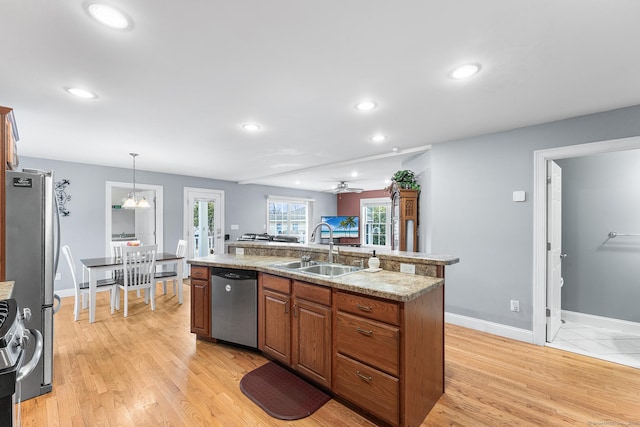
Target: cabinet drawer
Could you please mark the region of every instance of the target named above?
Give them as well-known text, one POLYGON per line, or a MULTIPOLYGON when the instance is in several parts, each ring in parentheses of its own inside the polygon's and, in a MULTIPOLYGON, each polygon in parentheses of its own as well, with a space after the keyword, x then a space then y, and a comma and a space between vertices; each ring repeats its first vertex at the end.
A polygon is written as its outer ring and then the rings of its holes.
POLYGON ((388 373, 397 376, 399 375, 399 341, 400 337, 399 328, 375 321, 352 315, 338 311, 336 319, 336 350, 353 358, 359 360, 388 373))
POLYGON ((327 287, 310 284, 298 281, 293 281, 293 292, 295 297, 318 303, 323 305, 330 306, 331 304, 331 289, 327 287))
POLYGON ((380 418, 394 425, 399 425, 399 380, 384 373, 342 355, 338 354, 336 358, 336 370, 334 388, 335 393, 349 400, 380 418))
POLYGON ((198 266, 192 265, 191 268, 191 278, 193 278, 205 280, 209 280, 209 271, 208 267, 202 266, 198 266))
POLYGON ((384 301, 360 295, 336 292, 337 309, 339 310, 355 314, 376 320, 396 325, 400 324, 399 306, 398 303, 384 301))
POLYGON ((261 274, 263 287, 269 289, 286 294, 291 294, 290 279, 271 275, 267 274, 261 274))

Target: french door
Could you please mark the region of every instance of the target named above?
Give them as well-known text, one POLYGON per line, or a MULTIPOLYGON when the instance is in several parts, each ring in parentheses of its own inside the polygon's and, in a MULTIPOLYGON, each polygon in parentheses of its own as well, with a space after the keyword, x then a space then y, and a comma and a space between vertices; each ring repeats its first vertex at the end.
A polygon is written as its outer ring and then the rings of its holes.
POLYGON ((184 191, 185 204, 184 221, 184 235, 187 242, 187 259, 191 259, 216 254, 224 254, 224 191, 207 189, 193 188, 186 187, 184 191))

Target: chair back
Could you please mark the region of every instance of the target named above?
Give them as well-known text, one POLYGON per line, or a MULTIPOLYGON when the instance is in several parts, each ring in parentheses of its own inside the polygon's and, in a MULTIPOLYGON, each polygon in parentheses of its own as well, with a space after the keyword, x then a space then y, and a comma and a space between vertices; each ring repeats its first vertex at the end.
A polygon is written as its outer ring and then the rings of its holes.
POLYGON ((180 257, 184 257, 186 252, 187 242, 186 240, 179 240, 178 245, 176 251, 176 255, 180 257))
POLYGON ((121 242, 112 242, 110 243, 111 249, 111 256, 115 258, 122 258, 122 253, 123 243, 121 242))
POLYGON ((148 245, 144 246, 122 246, 122 258, 124 273, 124 285, 131 288, 149 287, 155 283, 154 275, 155 269, 155 261, 157 245, 148 245))
POLYGON ((69 266, 70 271, 72 280, 74 284, 74 288, 77 293, 78 287, 78 282, 75 273, 75 263, 72 254, 68 245, 64 245, 61 249, 66 259, 69 266))

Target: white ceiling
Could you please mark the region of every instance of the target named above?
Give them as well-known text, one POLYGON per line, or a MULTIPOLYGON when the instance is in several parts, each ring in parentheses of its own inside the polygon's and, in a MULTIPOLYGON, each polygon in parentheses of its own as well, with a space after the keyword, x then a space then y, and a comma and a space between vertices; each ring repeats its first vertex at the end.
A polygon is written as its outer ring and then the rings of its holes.
POLYGON ((21 155, 119 167, 131 167, 130 151, 140 153, 135 165, 140 169, 251 183, 325 190, 343 179, 356 188, 377 189, 402 165, 401 160, 416 154, 403 151, 451 140, 606 110, 640 104, 640 37, 638 33, 639 0, 400 0, 326 0, 322 1, 276 0, 105 1, 126 13, 135 23, 131 30, 117 31, 100 25, 86 14, 85 1, 6 0, 0 2, 0 26, 3 36, 0 65, 0 105, 14 108, 20 134, 19 151, 21 155), (467 81, 455 81, 447 75, 454 67, 469 62, 481 63, 482 71, 467 81), (73 98, 62 88, 77 85, 98 93, 96 100, 73 98), (364 98, 375 100, 379 107, 369 112, 358 112, 353 106, 364 98), (258 121, 264 129, 251 135, 241 129, 241 123, 258 121), (388 136, 388 141, 374 144, 368 138, 378 131, 388 136), (388 157, 397 146, 402 156, 388 157))

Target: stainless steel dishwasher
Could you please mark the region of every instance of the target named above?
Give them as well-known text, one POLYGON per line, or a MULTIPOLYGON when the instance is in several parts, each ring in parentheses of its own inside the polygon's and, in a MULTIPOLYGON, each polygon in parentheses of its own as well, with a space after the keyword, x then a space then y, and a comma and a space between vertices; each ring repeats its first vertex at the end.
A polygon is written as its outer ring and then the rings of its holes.
POLYGON ((250 347, 257 348, 257 271, 212 267, 211 271, 212 277, 211 283, 212 291, 212 337, 217 339, 250 347))

